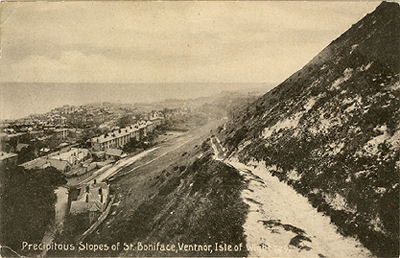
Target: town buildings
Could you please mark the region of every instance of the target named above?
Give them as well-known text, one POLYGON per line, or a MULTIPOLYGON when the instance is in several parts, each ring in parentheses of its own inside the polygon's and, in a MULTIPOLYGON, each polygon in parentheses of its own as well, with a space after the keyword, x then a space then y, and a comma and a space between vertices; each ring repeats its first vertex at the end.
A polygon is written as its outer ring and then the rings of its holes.
MULTIPOLYGON (((118 129, 91 139, 91 146, 94 151, 103 151, 110 148, 114 148, 120 149, 132 139, 132 138, 136 138, 136 140, 140 140, 150 132, 154 130, 155 126, 154 122, 141 120, 137 123, 133 125, 128 126, 124 128, 118 129)), ((158 119, 156 119, 156 120, 158 125, 158 119)))
POLYGON ((29 140, 29 136, 27 133, 23 133, 22 132, 18 133, 10 133, 8 134, 4 133, 0 133, 0 140, 1 150, 7 152, 15 152, 17 151, 16 148, 19 143, 23 141, 27 141, 29 140))
POLYGON ((55 129, 53 130, 54 132, 57 136, 58 137, 62 139, 64 139, 68 136, 69 132, 69 129, 65 128, 58 128, 60 129, 55 129))
POLYGON ((67 105, 54 109, 48 113, 31 115, 27 117, 14 120, 6 120, 0 121, 0 145, 2 153, 2 163, 9 162, 19 164, 26 169, 41 169, 52 166, 67 176, 81 174, 91 170, 104 160, 118 160, 126 155, 120 150, 132 139, 141 140, 161 124, 164 118, 164 113, 159 111, 138 111, 135 106, 106 103, 91 104, 76 106, 67 105), (128 121, 138 121, 130 126, 119 127, 125 123, 121 122, 123 117, 129 117, 128 121), (102 135, 93 137, 102 133, 102 135))
POLYGON ((50 166, 55 168, 62 173, 65 173, 75 169, 78 169, 82 167, 82 162, 90 157, 90 153, 88 149, 80 148, 66 148, 66 149, 58 151, 45 156, 41 157, 35 159, 24 163, 20 165, 26 169, 43 169, 50 166))
POLYGON ((119 149, 115 149, 109 148, 111 149, 106 149, 105 154, 105 158, 108 160, 118 160, 123 157, 123 151, 119 149))
POLYGON ((89 212, 103 212, 107 205, 108 200, 109 196, 109 187, 106 183, 102 182, 94 182, 93 184, 89 184, 85 185, 80 188, 72 190, 74 192, 76 191, 77 193, 72 194, 71 199, 71 203, 70 214, 77 214, 89 212))

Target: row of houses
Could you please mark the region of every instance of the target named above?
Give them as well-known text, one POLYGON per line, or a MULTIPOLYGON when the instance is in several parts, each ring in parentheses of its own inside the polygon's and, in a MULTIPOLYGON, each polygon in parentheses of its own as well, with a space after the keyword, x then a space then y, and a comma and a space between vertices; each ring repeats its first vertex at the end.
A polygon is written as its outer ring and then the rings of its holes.
MULTIPOLYGON (((91 139, 91 150, 85 148, 69 147, 68 146, 55 152, 49 154, 24 163, 20 165, 26 169, 43 169, 47 167, 53 167, 62 173, 67 175, 78 174, 91 170, 91 164, 86 164, 85 161, 92 157, 92 153, 98 157, 110 160, 116 160, 124 156, 122 152, 121 148, 133 138, 140 140, 150 132, 154 130, 154 128, 163 121, 159 118, 154 118, 146 121, 143 120, 133 125, 113 131, 113 132, 96 137, 91 139)), ((7 158, 4 154, 4 160, 7 158)))
POLYGON ((104 151, 108 149, 121 149, 126 144, 133 138, 139 141, 150 132, 154 130, 154 128, 162 123, 162 117, 154 117, 146 121, 142 120, 133 125, 118 129, 108 133, 95 137, 91 139, 91 146, 94 151, 104 151))
POLYGON ((75 136, 83 133, 80 130, 68 128, 53 128, 55 129, 47 130, 33 131, 14 133, 9 133, 9 131, 6 133, 0 131, 0 141, 1 151, 8 152, 19 152, 22 146, 29 145, 27 144, 36 141, 43 141, 50 138, 50 134, 56 138, 54 139, 66 140, 70 136, 75 136))

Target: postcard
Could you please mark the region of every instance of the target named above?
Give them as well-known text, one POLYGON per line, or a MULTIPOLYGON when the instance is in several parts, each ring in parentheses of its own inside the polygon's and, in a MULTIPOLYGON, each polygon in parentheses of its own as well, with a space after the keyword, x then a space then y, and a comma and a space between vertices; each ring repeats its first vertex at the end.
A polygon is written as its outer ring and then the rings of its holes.
POLYGON ((84 1, 0 1, 0 173, 0 256, 6 257, 248 257, 399 257, 400 85, 400 8, 398 2, 356 1, 84 1))

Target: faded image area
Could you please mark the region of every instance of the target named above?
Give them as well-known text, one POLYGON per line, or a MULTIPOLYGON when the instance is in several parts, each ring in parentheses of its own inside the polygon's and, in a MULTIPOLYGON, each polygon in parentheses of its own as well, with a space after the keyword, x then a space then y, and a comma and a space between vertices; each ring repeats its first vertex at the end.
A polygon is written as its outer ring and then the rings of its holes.
POLYGON ((245 2, 215 1, 202 2, 178 1, 115 1, 23 2, 0 2, 0 173, 0 256, 83 257, 131 256, 328 257, 398 257, 399 253, 400 86, 400 6, 394 2, 333 2, 267 1, 245 2))

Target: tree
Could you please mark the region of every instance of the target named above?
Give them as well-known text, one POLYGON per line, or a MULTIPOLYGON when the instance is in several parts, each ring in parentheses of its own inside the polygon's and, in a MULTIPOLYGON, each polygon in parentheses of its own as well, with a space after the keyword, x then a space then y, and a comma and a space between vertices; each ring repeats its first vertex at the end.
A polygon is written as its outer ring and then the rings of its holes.
POLYGON ((21 242, 26 241, 32 243, 40 242, 47 227, 55 215, 54 205, 56 198, 54 191, 57 187, 66 183, 65 177, 54 168, 39 169, 27 171, 20 167, 9 168, 4 166, 0 168, 1 177, 0 198, 1 221, 0 219, 0 243, 10 247, 18 252, 21 252, 21 242))
POLYGON ((136 138, 131 138, 131 139, 128 143, 124 145, 123 150, 124 152, 129 153, 136 151, 138 149, 143 147, 141 141, 136 140, 136 138))
POLYGON ((134 117, 131 115, 127 115, 122 117, 118 120, 117 125, 118 126, 121 128, 125 127, 134 123, 135 121, 134 117))
POLYGON ((36 153, 37 147, 35 143, 33 143, 28 146, 29 147, 22 148, 20 152, 18 154, 18 164, 24 163, 28 161, 32 160, 36 158, 36 153))

